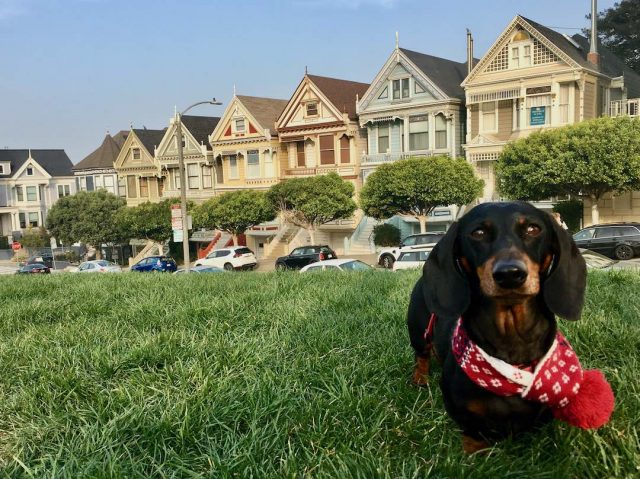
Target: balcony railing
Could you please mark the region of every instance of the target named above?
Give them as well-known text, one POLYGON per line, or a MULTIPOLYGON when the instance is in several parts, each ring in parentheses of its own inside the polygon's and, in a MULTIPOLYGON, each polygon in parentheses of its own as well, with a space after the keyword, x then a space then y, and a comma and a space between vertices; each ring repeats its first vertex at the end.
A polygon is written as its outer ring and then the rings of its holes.
POLYGON ((366 154, 362 156, 362 163, 365 164, 382 163, 393 162, 398 160, 405 159, 411 157, 429 157, 434 155, 434 152, 431 150, 417 150, 413 151, 400 153, 388 153, 370 154, 366 154))
POLYGON ((309 176, 326 174, 332 172, 334 172, 342 176, 349 176, 355 174, 355 166, 327 165, 315 167, 302 167, 287 169, 284 172, 285 176, 309 176))
POLYGON ((612 117, 627 116, 636 117, 640 116, 640 98, 634 98, 636 99, 621 100, 611 101, 610 106, 610 116, 612 117))

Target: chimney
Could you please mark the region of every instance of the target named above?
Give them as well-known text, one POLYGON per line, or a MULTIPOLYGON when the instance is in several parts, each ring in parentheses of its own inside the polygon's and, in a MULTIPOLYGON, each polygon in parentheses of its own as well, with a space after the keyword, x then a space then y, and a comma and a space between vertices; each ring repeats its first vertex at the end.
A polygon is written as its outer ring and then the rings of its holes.
POLYGON ((588 61, 598 67, 600 63, 600 56, 598 52, 597 45, 597 41, 598 37, 597 32, 597 0, 592 0, 591 17, 591 27, 590 46, 590 50, 587 56, 588 61))
POLYGON ((470 74, 473 68, 473 40, 471 32, 468 28, 466 29, 467 35, 467 60, 468 74, 470 74))

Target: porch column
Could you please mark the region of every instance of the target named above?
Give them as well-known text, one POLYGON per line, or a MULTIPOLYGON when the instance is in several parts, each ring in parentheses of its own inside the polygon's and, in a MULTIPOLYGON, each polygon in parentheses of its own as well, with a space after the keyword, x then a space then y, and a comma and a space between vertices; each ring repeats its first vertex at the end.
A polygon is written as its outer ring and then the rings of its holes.
POLYGON ((403 118, 404 126, 404 153, 408 153, 410 151, 410 147, 409 136, 410 136, 409 129, 409 118, 410 117, 406 116, 403 118))
POLYGON ((198 165, 199 173, 199 188, 197 189, 202 190, 203 188, 203 167, 205 163, 201 162, 198 162, 197 165, 198 165))
POLYGON ((466 125, 465 140, 467 144, 470 143, 471 139, 471 130, 472 126, 471 124, 472 118, 471 109, 469 104, 467 104, 466 109, 466 125))
POLYGON ((456 146, 455 129, 455 116, 453 113, 447 121, 447 135, 448 145, 451 157, 454 158, 457 156, 456 146))
POLYGON ((432 111, 428 115, 428 140, 429 142, 427 150, 431 150, 435 149, 435 115, 432 111))

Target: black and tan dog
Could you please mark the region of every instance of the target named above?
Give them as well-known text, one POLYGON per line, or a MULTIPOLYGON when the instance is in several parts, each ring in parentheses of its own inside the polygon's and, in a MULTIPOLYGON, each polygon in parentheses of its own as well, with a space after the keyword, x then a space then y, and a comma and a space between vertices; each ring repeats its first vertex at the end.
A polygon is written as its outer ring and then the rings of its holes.
POLYGON ((577 320, 581 315, 586 279, 586 266, 570 235, 548 214, 524 202, 479 204, 451 226, 444 238, 435 246, 412 293, 408 313, 408 325, 411 344, 417 354, 413 382, 420 385, 427 384, 431 347, 425 334, 432 312, 436 317, 432 333, 432 348, 443 366, 441 386, 447 411, 462 429, 465 452, 473 452, 487 447, 491 441, 513 435, 551 419, 551 414, 544 405, 524 400, 518 396, 498 396, 474 384, 459 366, 452 354, 452 334, 458 319, 462 316, 469 338, 490 355, 513 365, 530 365, 541 359, 553 342, 556 332, 555 315, 568 320, 577 320))

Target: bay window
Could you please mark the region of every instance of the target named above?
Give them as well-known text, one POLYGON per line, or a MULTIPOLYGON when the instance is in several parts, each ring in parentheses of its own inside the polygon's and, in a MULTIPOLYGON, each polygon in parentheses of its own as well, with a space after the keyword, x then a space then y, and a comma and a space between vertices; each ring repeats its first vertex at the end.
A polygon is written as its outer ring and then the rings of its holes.
POLYGON ((447 131, 446 120, 443 114, 439 114, 435 116, 435 149, 442 149, 447 148, 447 131))
POLYGON ((410 151, 421 150, 429 150, 429 125, 427 115, 410 117, 409 122, 409 147, 410 151))
POLYGON ((188 189, 199 189, 199 165, 194 163, 187 164, 187 171, 188 189))
POLYGON ((247 152, 247 173, 246 178, 256 178, 260 177, 259 150, 251 150, 247 152))
POLYGON ((389 149, 389 124, 383 125, 378 125, 378 153, 386 153, 389 149))

